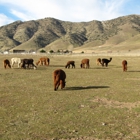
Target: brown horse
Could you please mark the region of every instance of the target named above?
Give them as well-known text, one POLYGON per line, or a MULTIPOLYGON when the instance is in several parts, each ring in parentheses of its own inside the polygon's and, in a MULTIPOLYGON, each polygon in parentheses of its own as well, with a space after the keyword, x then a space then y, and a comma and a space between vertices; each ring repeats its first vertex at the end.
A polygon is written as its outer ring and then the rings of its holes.
POLYGON ((6 58, 3 62, 5 70, 7 66, 10 68, 11 68, 10 61, 7 59, 6 58))
POLYGON ((75 61, 68 61, 66 65, 65 64, 65 68, 70 68, 70 64, 72 67, 73 68, 75 68, 75 61))
POLYGON ((96 61, 96 65, 102 65, 101 60, 101 58, 97 58, 96 61))
POLYGON ((128 61, 124 60, 122 62, 122 67, 124 72, 127 71, 127 62, 128 61))
POLYGON ((66 74, 63 70, 59 69, 58 69, 53 72, 54 86, 54 87, 55 92, 59 87, 59 85, 61 85, 61 89, 63 89, 65 86, 66 81, 65 83, 66 75, 66 74))
POLYGON ((42 66, 43 65, 49 66, 50 62, 50 59, 46 57, 41 57, 38 61, 37 63, 36 61, 36 65, 38 65, 40 62, 42 66))
POLYGON ((90 67, 89 63, 89 59, 83 59, 81 62, 81 66, 80 64, 81 68, 89 68, 90 67))

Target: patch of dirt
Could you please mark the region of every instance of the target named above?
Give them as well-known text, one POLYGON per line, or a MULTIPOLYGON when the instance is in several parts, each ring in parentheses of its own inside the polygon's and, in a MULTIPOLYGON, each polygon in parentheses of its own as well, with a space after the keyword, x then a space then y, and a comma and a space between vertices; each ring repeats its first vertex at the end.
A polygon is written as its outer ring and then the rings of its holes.
POLYGON ((133 103, 126 102, 122 102, 111 100, 105 99, 107 98, 101 98, 103 99, 99 98, 95 98, 97 99, 92 100, 92 102, 96 102, 99 103, 104 106, 118 108, 126 108, 130 109, 140 106, 140 101, 133 103))

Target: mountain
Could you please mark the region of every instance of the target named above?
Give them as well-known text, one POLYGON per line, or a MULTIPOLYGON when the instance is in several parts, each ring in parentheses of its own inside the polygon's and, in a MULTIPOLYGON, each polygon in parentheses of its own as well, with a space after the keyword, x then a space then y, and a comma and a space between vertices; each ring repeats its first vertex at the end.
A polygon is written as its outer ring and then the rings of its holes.
POLYGON ((111 20, 103 21, 99 21, 95 20, 87 22, 73 22, 63 21, 56 19, 52 18, 48 18, 23 22, 21 21, 17 21, 7 25, 0 27, 0 51, 8 50, 12 51, 13 50, 28 50, 26 51, 33 50, 38 51, 42 49, 48 51, 52 50, 54 51, 63 50, 78 51, 78 50, 82 51, 89 50, 93 52, 103 50, 109 51, 132 50, 140 50, 140 15, 129 15, 127 16, 119 17, 111 20))

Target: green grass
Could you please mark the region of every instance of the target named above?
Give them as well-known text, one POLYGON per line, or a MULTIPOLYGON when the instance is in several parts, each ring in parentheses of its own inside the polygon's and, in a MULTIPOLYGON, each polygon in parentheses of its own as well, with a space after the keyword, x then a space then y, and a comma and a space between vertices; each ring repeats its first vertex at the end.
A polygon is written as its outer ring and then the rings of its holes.
MULTIPOLYGON (((29 70, 19 69, 16 64, 14 69, 4 69, 2 62, 5 58, 11 59, 15 55, 1 55, 0 58, 1 63, 0 68, 0 122, 1 125, 0 130, 0 140, 47 140, 70 139, 89 140, 98 139, 119 140, 117 139, 126 140, 139 140, 140 138, 140 89, 140 57, 125 56, 112 56, 113 60, 109 64, 108 68, 103 68, 95 64, 96 58, 100 57, 103 58, 103 56, 49 56, 50 60, 50 67, 38 66, 37 70, 29 70), (52 74, 54 70, 59 68, 63 69, 65 71, 67 76, 66 81, 66 89, 55 91, 53 89, 53 81, 52 74), (90 69, 80 69, 80 63, 83 58, 90 58, 90 69), (65 69, 64 66, 68 60, 75 60, 76 64, 76 69, 65 69), (122 68, 121 63, 124 58, 128 61, 128 72, 122 72, 122 68)), ((36 61, 41 57, 33 55, 28 56, 21 55, 20 58, 32 58, 36 61)))

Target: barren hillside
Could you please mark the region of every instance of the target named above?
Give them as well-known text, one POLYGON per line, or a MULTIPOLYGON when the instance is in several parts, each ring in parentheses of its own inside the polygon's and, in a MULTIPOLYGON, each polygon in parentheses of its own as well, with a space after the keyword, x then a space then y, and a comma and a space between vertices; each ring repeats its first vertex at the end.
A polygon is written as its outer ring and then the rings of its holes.
POLYGON ((62 49, 62 50, 79 51, 89 50, 90 51, 98 51, 102 50, 111 51, 116 50, 114 51, 127 50, 140 50, 140 15, 131 15, 122 17, 106 21, 98 21, 94 20, 89 22, 70 22, 58 20, 59 19, 49 18, 34 20, 25 22, 19 21, 14 22, 5 26, 0 27, 0 51, 17 49, 22 50, 34 50, 36 51, 42 49, 48 51, 52 50, 56 51, 62 49))

